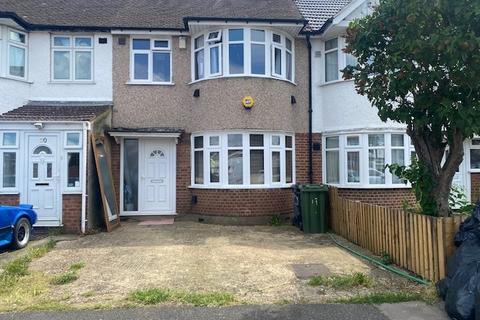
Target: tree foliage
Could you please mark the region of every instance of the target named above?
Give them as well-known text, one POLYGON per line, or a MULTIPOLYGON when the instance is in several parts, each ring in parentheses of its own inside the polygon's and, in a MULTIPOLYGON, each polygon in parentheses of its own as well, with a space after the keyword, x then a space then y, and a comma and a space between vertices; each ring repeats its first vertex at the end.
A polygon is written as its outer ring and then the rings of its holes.
POLYGON ((480 132, 480 0, 382 0, 371 15, 352 22, 347 32, 347 51, 357 57, 358 65, 347 67, 344 71, 344 78, 354 79, 357 91, 368 98, 377 109, 379 117, 384 121, 391 120, 405 124, 418 156, 418 165, 423 169, 421 178, 432 183, 421 190, 423 203, 435 204, 423 207, 424 214, 448 216, 448 197, 453 177, 463 159, 463 141, 480 132))

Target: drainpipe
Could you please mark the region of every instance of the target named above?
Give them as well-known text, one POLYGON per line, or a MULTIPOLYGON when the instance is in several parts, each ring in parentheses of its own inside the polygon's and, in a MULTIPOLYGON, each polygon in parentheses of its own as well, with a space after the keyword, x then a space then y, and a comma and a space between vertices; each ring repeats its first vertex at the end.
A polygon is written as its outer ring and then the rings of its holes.
POLYGON ((309 183, 312 184, 313 182, 313 140, 312 125, 313 118, 312 95, 312 47, 310 39, 310 35, 307 34, 306 37, 308 52, 308 75, 309 79, 308 84, 308 112, 309 120, 308 143, 308 171, 309 183))
POLYGON ((83 144, 82 149, 83 147, 82 168, 82 190, 81 213, 81 233, 85 235, 86 229, 86 217, 87 183, 87 175, 88 177, 87 168, 87 155, 88 135, 87 133, 90 128, 90 122, 84 122, 83 125, 83 133, 82 131, 83 136, 82 140, 83 144))

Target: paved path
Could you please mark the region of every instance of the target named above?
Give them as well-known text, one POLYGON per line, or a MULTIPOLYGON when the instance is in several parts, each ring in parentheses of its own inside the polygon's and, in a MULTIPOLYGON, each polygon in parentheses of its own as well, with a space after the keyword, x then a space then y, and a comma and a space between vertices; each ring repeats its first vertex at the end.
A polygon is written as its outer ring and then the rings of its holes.
POLYGON ((15 319, 32 320, 130 320, 138 319, 147 320, 338 320, 401 320, 430 319, 434 320, 448 319, 437 308, 418 303, 406 303, 408 304, 384 305, 379 307, 360 305, 345 305, 341 304, 329 305, 325 304, 309 305, 265 306, 240 306, 221 308, 181 307, 161 307, 91 311, 63 312, 49 312, 0 314, 0 320, 11 320, 15 319), (401 315, 399 311, 405 308, 409 310, 401 315))

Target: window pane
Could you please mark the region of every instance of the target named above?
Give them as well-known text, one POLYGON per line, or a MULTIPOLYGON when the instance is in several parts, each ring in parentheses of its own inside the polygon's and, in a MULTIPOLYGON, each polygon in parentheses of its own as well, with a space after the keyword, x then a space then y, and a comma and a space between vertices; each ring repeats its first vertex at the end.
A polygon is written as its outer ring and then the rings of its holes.
POLYGON ((54 41, 54 46, 58 46, 69 47, 70 45, 70 38, 68 37, 54 37, 53 43, 54 41))
POLYGON ((195 151, 194 154, 194 180, 195 184, 203 184, 204 182, 203 160, 203 151, 195 151))
POLYGON ((282 52, 280 48, 276 48, 275 46, 274 51, 274 73, 279 75, 282 74, 282 69, 281 60, 282 52))
POLYGON ((220 180, 220 156, 219 152, 211 152, 210 155, 210 182, 214 183, 218 183, 220 180))
POLYGON ((333 51, 326 54, 325 55, 325 80, 326 82, 331 81, 338 80, 338 75, 339 71, 338 64, 338 55, 337 51, 333 51))
POLYGON ((262 150, 250 150, 250 183, 253 184, 264 184, 264 151, 262 150))
POLYGON ((4 153, 3 154, 3 187, 6 188, 11 188, 15 187, 16 183, 16 153, 12 152, 6 152, 4 153))
POLYGON ((136 53, 138 54, 134 54, 134 79, 141 80, 148 80, 148 63, 149 57, 148 59, 148 54, 140 54, 136 53))
POLYGON ((359 183, 360 181, 360 154, 357 150, 356 152, 348 152, 347 155, 347 162, 348 178, 348 182, 351 183, 359 183))
POLYGON ((228 137, 228 147, 237 147, 242 146, 242 134, 229 134, 228 137))
POLYGON ((243 29, 230 29, 229 32, 229 41, 243 41, 243 29))
POLYGON ((75 52, 75 79, 78 80, 91 80, 92 78, 91 70, 92 62, 92 58, 91 60, 92 53, 90 52, 79 51, 75 52))
POLYGON ((244 48, 243 44, 230 44, 229 47, 229 60, 230 74, 240 74, 244 73, 244 52, 243 48, 244 48))
POLYGON ((372 147, 376 147, 380 146, 380 147, 385 145, 384 140, 384 135, 382 134, 371 134, 369 135, 368 136, 369 146, 372 147))
POLYGON ((210 146, 219 146, 219 136, 212 136, 209 138, 210 144, 210 146))
POLYGON ((77 152, 73 153, 68 153, 67 156, 67 187, 80 187, 80 154, 77 152))
POLYGON ((92 38, 86 37, 79 37, 75 38, 75 46, 78 47, 91 47, 92 45, 92 38))
POLYGON ((286 48, 291 51, 292 49, 292 41, 290 39, 286 38, 286 48))
MULTIPOLYGON (((392 163, 400 165, 405 165, 404 153, 404 149, 392 149, 392 163)), ((393 174, 392 175, 392 183, 399 184, 405 182, 397 176, 393 174)))
POLYGON ((326 182, 329 183, 339 183, 339 151, 327 151, 326 154, 326 182))
POLYGON ((202 50, 195 52, 195 78, 196 80, 204 78, 204 51, 202 48, 202 50))
POLYGON ((39 146, 34 150, 33 154, 37 155, 42 154, 52 154, 52 152, 50 148, 46 146, 39 146))
POLYGON ((231 184, 242 184, 243 182, 243 154, 241 150, 229 150, 228 153, 228 183, 231 184))
POLYGON ((264 138, 262 134, 251 134, 250 137, 250 146, 255 147, 262 147, 264 144, 264 138))
POLYGON ((157 48, 167 48, 169 47, 169 43, 168 40, 154 40, 154 47, 157 48))
POLYGON ((133 42, 133 49, 136 50, 150 50, 150 39, 134 39, 133 42))
POLYGON ((346 56, 346 65, 349 66, 355 66, 359 63, 358 62, 356 57, 352 55, 347 53, 346 56))
POLYGON ((278 34, 273 34, 273 42, 280 43, 281 43, 281 36, 278 34))
POLYGON ((470 159, 471 169, 480 169, 480 149, 471 149, 470 152, 470 159))
POLYGON ((139 148, 138 139, 124 139, 124 157, 123 162, 124 170, 124 179, 123 184, 124 188, 123 195, 123 201, 124 211, 138 211, 138 184, 139 148))
POLYGON ((473 144, 471 145, 480 145, 480 139, 472 139, 471 143, 473 144))
POLYGON ((272 136, 272 145, 276 146, 280 146, 280 136, 272 136))
POLYGON ((292 80, 293 78, 293 69, 292 58, 292 54, 288 52, 286 54, 286 77, 288 80, 292 80))
POLYGON ((48 178, 52 178, 52 165, 53 167, 52 163, 48 162, 50 163, 47 163, 46 173, 46 177, 48 178))
POLYGON ((212 74, 216 74, 220 73, 220 47, 217 46, 217 47, 210 48, 210 73, 212 74))
POLYGON ((16 144, 16 133, 12 132, 5 132, 7 133, 3 133, 3 143, 2 141, 3 146, 15 146, 16 144))
POLYGON ((293 144, 293 140, 291 136, 285 136, 285 147, 288 148, 292 148, 293 144))
POLYGON ((325 42, 325 50, 330 50, 338 47, 338 39, 336 38, 329 40, 325 42))
POLYGON ((70 79, 70 52, 68 51, 54 51, 54 79, 59 80, 66 80, 70 79))
POLYGON ((339 148, 339 138, 338 136, 336 137, 330 137, 326 138, 326 148, 328 149, 335 148, 339 148))
POLYGON ((26 49, 13 46, 10 46, 9 61, 9 74, 14 76, 21 77, 25 77, 25 50, 26 49))
POLYGON ((265 45, 261 44, 252 44, 251 47, 251 73, 254 74, 265 74, 265 45))
POLYGON ((203 136, 199 136, 194 138, 194 148, 203 148, 203 136))
POLYGON ((403 147, 404 145, 404 135, 402 134, 392 134, 391 137, 391 146, 394 147, 403 147))
POLYGON ((67 141, 66 145, 69 146, 79 146, 80 144, 80 134, 78 133, 67 133, 67 141))
POLYGON ((281 176, 280 157, 280 152, 272 152, 272 182, 280 182, 281 176))
POLYGON ((385 149, 369 149, 369 184, 385 184, 385 149))
POLYGON ((26 36, 25 34, 13 31, 10 31, 10 40, 17 41, 17 42, 26 43, 26 36))
POLYGON ((347 146, 359 146, 360 143, 359 138, 358 136, 350 136, 348 137, 347 138, 347 146))
POLYGON ((251 40, 257 42, 265 42, 265 31, 263 30, 258 30, 252 29, 251 32, 251 40))
POLYGON ((220 38, 220 31, 214 31, 216 32, 211 32, 208 34, 208 38, 207 39, 211 41, 216 41, 212 39, 216 39, 220 38))
POLYGON ((291 150, 286 150, 286 154, 285 152, 286 158, 285 160, 286 164, 286 183, 292 183, 293 181, 293 154, 291 150))
POLYGON ((195 39, 195 43, 194 45, 195 49, 202 48, 204 45, 204 36, 200 36, 195 39))
POLYGON ((153 81, 164 82, 169 82, 171 81, 170 76, 170 53, 168 52, 153 52, 153 81))

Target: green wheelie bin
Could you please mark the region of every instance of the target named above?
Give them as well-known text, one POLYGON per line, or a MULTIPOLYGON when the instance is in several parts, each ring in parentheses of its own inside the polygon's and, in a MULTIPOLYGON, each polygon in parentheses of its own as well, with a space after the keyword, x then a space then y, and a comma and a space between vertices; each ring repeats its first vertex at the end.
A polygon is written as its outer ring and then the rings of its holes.
POLYGON ((327 232, 327 208, 328 186, 322 185, 301 185, 300 188, 301 195, 300 197, 302 218, 303 222, 303 229, 305 233, 323 233, 327 232))

